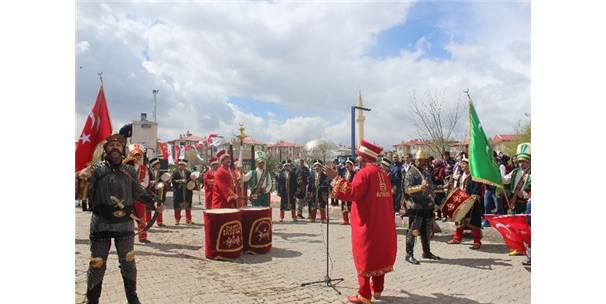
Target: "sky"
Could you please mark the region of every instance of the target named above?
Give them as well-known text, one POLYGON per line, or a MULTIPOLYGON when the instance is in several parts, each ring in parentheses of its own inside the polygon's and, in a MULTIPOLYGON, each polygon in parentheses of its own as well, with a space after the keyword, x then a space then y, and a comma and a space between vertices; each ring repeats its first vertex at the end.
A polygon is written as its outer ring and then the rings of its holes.
MULTIPOLYGON (((182 1, 178 3, 143 3, 78 1, 76 11, 76 89, 75 138, 79 137, 86 117, 94 102, 99 88, 97 72, 102 71, 106 98, 114 131, 147 111, 149 119, 153 117, 153 89, 160 89, 157 98, 157 116, 160 139, 169 141, 188 131, 201 137, 214 132, 226 136, 234 135, 242 122, 251 138, 266 142, 285 140, 302 144, 315 138, 325 138, 347 146, 350 141, 350 110, 360 92, 365 106, 373 110, 366 112, 365 138, 389 149, 400 141, 420 137, 412 122, 411 95, 421 98, 429 93, 440 93, 447 109, 466 102, 465 89, 469 89, 482 124, 488 135, 512 133, 519 122, 531 114, 530 89, 530 1, 486 1, 346 2, 290 2, 268 1, 211 3, 182 1)), ((458 139, 465 138, 467 123, 465 114, 454 131, 458 139)))

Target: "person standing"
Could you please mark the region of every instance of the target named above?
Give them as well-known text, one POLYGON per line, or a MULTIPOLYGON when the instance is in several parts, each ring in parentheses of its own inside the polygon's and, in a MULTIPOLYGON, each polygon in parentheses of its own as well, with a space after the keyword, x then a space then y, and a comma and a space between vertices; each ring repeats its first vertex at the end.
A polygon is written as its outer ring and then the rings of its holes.
POLYGON ((281 198, 280 207, 280 222, 283 222, 284 218, 285 211, 290 210, 291 212, 292 221, 295 222, 297 221, 296 210, 296 205, 295 196, 297 189, 297 179, 292 169, 292 165, 290 161, 288 161, 283 165, 283 170, 278 177, 278 194, 281 198))
POLYGON ((473 181, 470 173, 469 162, 467 158, 463 157, 459 163, 461 172, 454 186, 464 191, 473 201, 473 207, 461 221, 455 223, 456 229, 452 239, 448 241, 448 244, 459 244, 462 242, 464 229, 468 226, 471 230, 473 239, 473 245, 469 248, 476 250, 481 247, 482 230, 481 230, 483 210, 483 205, 480 201, 481 193, 481 184, 477 182, 473 181))
MULTIPOLYGON (((345 169, 343 165, 339 163, 339 161, 338 159, 334 159, 332 162, 332 166, 331 168, 338 172, 339 175, 342 175, 344 173, 345 169)), ((330 192, 330 187, 329 189, 329 195, 330 205, 333 206, 339 206, 339 200, 333 197, 331 193, 330 192)))
POLYGON ((506 195, 508 196, 510 205, 509 208, 513 214, 525 214, 527 201, 530 197, 526 189, 529 189, 531 184, 531 148, 530 143, 523 143, 518 145, 515 157, 517 160, 517 167, 508 174, 503 177, 503 183, 505 186, 506 195))
MULTIPOLYGON (((325 174, 322 170, 322 166, 323 164, 321 160, 316 160, 313 165, 313 171, 311 174, 308 189, 308 193, 310 201, 309 206, 309 211, 311 222, 315 222, 318 208, 320 211, 320 219, 323 224, 326 220, 326 210, 328 203, 330 182, 325 174)), ((338 172, 335 167, 335 172, 338 172)))
POLYGON ((440 258, 431 252, 430 243, 430 239, 433 235, 433 225, 435 202, 435 197, 433 179, 432 173, 429 167, 429 161, 424 151, 419 149, 416 155, 416 165, 411 166, 406 173, 404 191, 409 196, 410 204, 407 212, 408 218, 408 230, 406 236, 406 261, 412 264, 418 265, 419 261, 414 258, 414 248, 416 237, 420 235, 423 253, 422 256, 425 259, 439 260, 440 258))
POLYGON ((214 176, 212 207, 213 209, 220 208, 235 208, 236 204, 236 200, 238 197, 232 179, 232 175, 230 170, 231 160, 229 155, 225 149, 217 153, 217 157, 221 166, 215 171, 214 176))
MULTIPOLYGON (((342 175, 340 175, 343 179, 351 183, 355 175, 354 164, 353 160, 350 158, 348 158, 345 163, 345 169, 346 169, 342 175)), ((341 200, 341 208, 343 219, 340 225, 350 225, 349 216, 350 211, 351 213, 352 201, 347 201, 341 200)))
POLYGON ((409 203, 409 197, 404 190, 404 178, 406 175, 411 166, 413 166, 413 155, 410 153, 408 153, 404 155, 404 160, 402 166, 402 170, 401 174, 402 178, 402 203, 401 205, 404 209, 405 210, 400 212, 400 217, 403 219, 407 211, 407 210, 409 203))
POLYGON ((306 197, 308 184, 310 176, 310 170, 305 164, 304 159, 299 159, 299 165, 296 170, 295 174, 297 178, 297 194, 295 195, 297 200, 297 217, 300 219, 304 219, 303 212, 303 208, 306 204, 306 197))
POLYGON ((262 151, 255 151, 256 157, 255 155, 256 166, 255 170, 250 171, 244 175, 243 180, 247 183, 250 190, 250 196, 252 207, 270 207, 270 195, 272 187, 271 178, 265 166, 265 153, 262 151))
MULTIPOLYGON (((122 162, 126 140, 120 134, 114 134, 105 139, 103 146, 104 154, 104 161, 95 164, 82 170, 78 174, 81 178, 88 179, 89 186, 88 197, 93 213, 91 217, 90 230, 90 245, 91 257, 87 274, 87 289, 86 296, 88 304, 97 304, 101 295, 103 281, 112 238, 114 240, 127 300, 131 304, 140 304, 136 290, 137 280, 137 272, 134 247, 134 228, 133 221, 130 216, 134 207, 134 200, 138 200, 151 208, 154 206, 154 199, 139 185, 136 169, 122 162)), ((156 205, 156 211, 162 212, 162 205, 159 201, 156 205)))
MULTIPOLYGON (((148 189, 151 191, 157 191, 155 188, 156 185, 161 182, 160 162, 158 158, 154 158, 149 161, 150 185, 148 189)), ((164 205, 166 198, 166 194, 168 185, 164 184, 161 195, 159 198, 164 205)), ((156 222, 158 227, 164 227, 163 220, 163 212, 159 212, 156 222)), ((149 221, 151 220, 151 212, 146 214, 146 220, 149 221)))
POLYGON ((193 224, 191 211, 192 205, 193 191, 188 189, 186 185, 189 180, 190 182, 191 172, 187 168, 188 162, 184 159, 179 161, 179 164, 177 169, 173 171, 172 176, 173 189, 174 211, 175 221, 176 225, 180 225, 181 215, 181 209, 185 209, 186 223, 189 224, 193 224))
POLYGON ((394 209, 395 213, 399 213, 401 208, 402 192, 402 162, 400 162, 399 157, 397 153, 393 153, 392 158, 392 163, 389 168, 389 176, 391 180, 392 186, 393 196, 392 194, 394 209))
POLYGON ((359 287, 357 294, 348 297, 348 301, 352 303, 370 303, 371 298, 379 299, 384 288, 385 274, 393 271, 397 252, 397 243, 396 228, 393 219, 393 206, 391 184, 388 174, 377 167, 376 160, 382 148, 361 139, 356 159, 361 168, 355 175, 352 182, 339 177, 336 171, 326 166, 323 169, 328 178, 333 180, 333 195, 339 199, 352 202, 351 223, 352 254, 356 270, 359 287))
MULTIPOLYGON (((131 145, 129 148, 129 156, 124 160, 125 164, 133 166, 137 172, 137 178, 140 184, 145 189, 149 188, 150 178, 147 167, 143 163, 143 148, 139 145, 131 145)), ((152 243, 147 238, 148 234, 144 229, 147 224, 147 209, 145 204, 135 200, 135 216, 137 217, 139 234, 138 237, 139 242, 144 243, 152 243)))
POLYGON ((205 209, 212 209, 213 190, 214 184, 214 174, 219 167, 219 163, 216 158, 212 158, 210 161, 211 168, 205 172, 204 177, 205 199, 205 209))

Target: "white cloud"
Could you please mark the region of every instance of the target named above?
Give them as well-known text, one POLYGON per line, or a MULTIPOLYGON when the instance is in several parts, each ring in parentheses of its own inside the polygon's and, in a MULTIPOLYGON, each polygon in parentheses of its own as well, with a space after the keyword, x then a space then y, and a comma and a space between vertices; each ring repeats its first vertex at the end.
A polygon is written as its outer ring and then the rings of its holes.
MULTIPOLYGON (((202 136, 214 130, 229 135, 235 133, 239 122, 243 122, 251 136, 262 141, 288 140, 300 142, 319 137, 326 137, 338 143, 349 144, 350 121, 349 111, 361 89, 365 104, 373 110, 366 114, 366 137, 386 146, 416 135, 409 118, 410 91, 421 95, 428 89, 443 89, 449 103, 465 101, 463 89, 470 88, 483 124, 489 134, 509 132, 525 112, 530 112, 529 19, 523 14, 529 7, 473 3, 468 27, 462 31, 462 39, 447 45, 453 60, 434 61, 421 58, 422 52, 432 46, 426 41, 419 41, 419 50, 413 53, 404 51, 397 57, 380 60, 370 58, 364 54, 376 41, 377 33, 405 22, 410 3, 392 4, 313 4, 248 2, 223 4, 103 4, 79 3, 76 34, 86 45, 86 51, 77 53, 78 64, 86 67, 77 72, 77 98, 76 110, 80 115, 89 111, 98 88, 97 71, 103 70, 109 107, 113 120, 126 121, 138 118, 140 112, 151 112, 152 89, 158 89, 158 119, 160 123, 160 137, 168 140, 187 130, 202 136), (298 116, 280 122, 272 112, 266 121, 226 102, 229 96, 242 96, 279 103, 296 110, 298 116), (330 122, 322 119, 318 111, 331 118, 330 122), (149 55, 149 61, 144 60, 143 51, 149 55), (314 109, 313 114, 307 114, 306 109, 314 109)), ((461 135, 466 128, 464 121, 459 127, 461 135)))
POLYGON ((88 41, 81 41, 76 44, 76 55, 83 55, 87 53, 89 51, 90 45, 88 41))

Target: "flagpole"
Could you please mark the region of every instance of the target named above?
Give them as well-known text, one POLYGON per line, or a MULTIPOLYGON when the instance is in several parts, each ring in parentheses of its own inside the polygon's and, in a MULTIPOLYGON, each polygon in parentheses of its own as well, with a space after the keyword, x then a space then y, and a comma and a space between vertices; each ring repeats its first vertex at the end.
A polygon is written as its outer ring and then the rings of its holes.
MULTIPOLYGON (((469 116, 468 123, 468 132, 469 140, 471 140, 470 128, 470 124, 471 114, 470 115, 472 99, 469 93, 469 89, 467 89, 463 92, 467 95, 468 101, 468 118, 469 116)), ((510 208, 510 212, 513 209, 511 205, 507 194, 505 190, 505 188, 501 179, 500 187, 504 190, 503 191, 507 206, 511 207, 510 208)), ((469 146, 468 148, 468 155, 469 153, 469 146)))
POLYGON ((102 76, 103 72, 97 72, 101 85, 101 88, 103 88, 103 80, 102 76))

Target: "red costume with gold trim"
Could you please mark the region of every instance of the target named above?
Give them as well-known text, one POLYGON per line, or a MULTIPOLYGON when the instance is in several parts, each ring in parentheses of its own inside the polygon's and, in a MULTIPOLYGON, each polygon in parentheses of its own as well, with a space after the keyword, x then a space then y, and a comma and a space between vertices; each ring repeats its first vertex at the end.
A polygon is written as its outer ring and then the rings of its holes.
POLYGON ((212 208, 234 208, 237 195, 233 186, 232 175, 229 168, 221 166, 214 174, 213 196, 212 199, 212 208))
POLYGON ((211 209, 212 207, 213 194, 214 186, 214 173, 216 172, 211 169, 204 174, 205 201, 205 209, 211 209))
POLYGON ((383 290, 384 274, 393 270, 397 252, 397 240, 390 180, 386 172, 377 167, 373 162, 376 156, 382 149, 362 140, 359 154, 370 161, 356 173, 352 182, 336 176, 333 188, 333 194, 335 198, 347 201, 352 201, 351 219, 352 253, 360 286, 357 297, 359 303, 369 302, 372 294, 380 295, 383 290), (375 152, 367 152, 368 148, 375 152), (362 146, 366 147, 365 151, 362 146))

